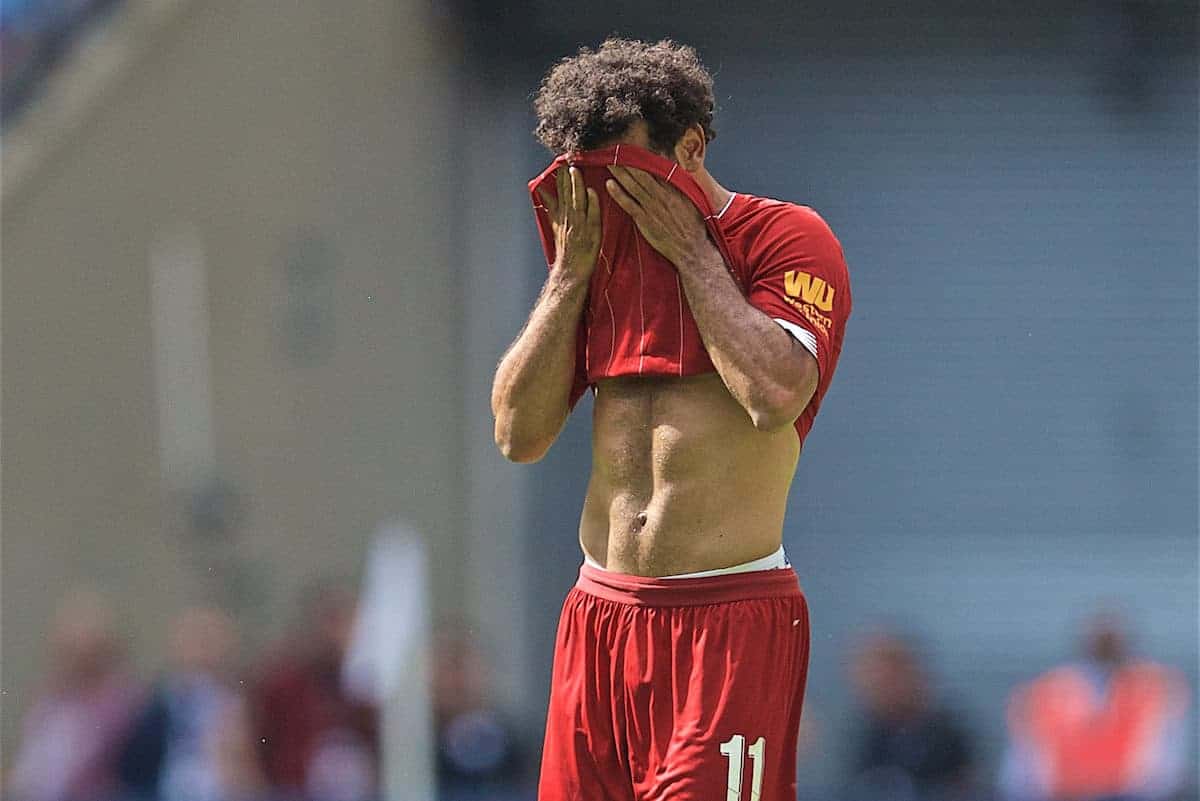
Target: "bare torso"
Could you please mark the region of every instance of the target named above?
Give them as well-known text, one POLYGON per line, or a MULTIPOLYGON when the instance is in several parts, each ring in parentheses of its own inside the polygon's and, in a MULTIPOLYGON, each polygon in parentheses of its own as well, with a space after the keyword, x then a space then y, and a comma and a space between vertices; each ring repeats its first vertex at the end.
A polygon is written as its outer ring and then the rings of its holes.
POLYGON ((747 413, 729 393, 716 372, 690 377, 623 377, 598 381, 593 416, 593 465, 580 526, 580 542, 586 554, 610 570, 641 576, 663 576, 733 566, 771 553, 779 547, 788 492, 800 452, 798 437, 791 425, 768 433, 755 429, 747 413))

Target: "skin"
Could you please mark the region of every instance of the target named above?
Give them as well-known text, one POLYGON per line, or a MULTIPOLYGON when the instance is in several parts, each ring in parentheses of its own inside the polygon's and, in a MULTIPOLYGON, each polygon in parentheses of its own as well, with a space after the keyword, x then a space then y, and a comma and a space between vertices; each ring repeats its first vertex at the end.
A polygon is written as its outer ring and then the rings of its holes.
MULTIPOLYGON (((673 187, 642 171, 615 166, 605 188, 634 221, 645 239, 677 268, 690 307, 716 372, 692 377, 618 377, 598 381, 593 416, 592 471, 578 534, 584 552, 607 569, 640 576, 661 576, 727 567, 767 555, 780 547, 786 499, 801 449, 792 426, 815 392, 818 376, 815 358, 765 314, 749 305, 732 279, 695 206, 673 187)), ((575 359, 575 337, 601 241, 598 199, 574 169, 556 172, 559 203, 543 192, 541 199, 551 215, 558 257, 527 323, 496 369, 492 398, 496 444, 505 457, 518 462, 538 461, 555 441, 566 420, 575 359)), ((705 169, 706 140, 699 125, 686 131, 669 155, 702 186, 714 208, 722 208, 731 196, 705 169)), ((616 141, 652 149, 644 122, 637 121, 616 141)))

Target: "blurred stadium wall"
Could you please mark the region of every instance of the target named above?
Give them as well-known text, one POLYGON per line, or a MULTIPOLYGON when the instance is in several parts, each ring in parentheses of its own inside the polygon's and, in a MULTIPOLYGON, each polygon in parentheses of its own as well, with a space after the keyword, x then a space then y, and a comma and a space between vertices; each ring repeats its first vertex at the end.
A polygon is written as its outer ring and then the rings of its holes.
POLYGON ((437 618, 463 621, 490 652, 498 699, 535 743, 544 711, 555 616, 580 559, 574 534, 589 463, 586 404, 542 465, 509 467, 492 448, 488 392, 494 362, 516 333, 544 276, 524 182, 549 160, 533 141, 529 97, 550 62, 611 34, 692 42, 716 75, 719 107, 711 167, 732 189, 809 203, 826 216, 845 244, 857 301, 837 379, 801 462, 784 539, 813 606, 814 650, 807 715, 819 735, 800 775, 814 786, 836 781, 854 715, 843 671, 854 638, 881 620, 919 636, 946 691, 996 756, 1007 690, 1073 652, 1075 623, 1101 603, 1127 610, 1142 651, 1196 675, 1197 80, 1195 3, 1172 0, 985 4, 750 1, 677 6, 622 0, 570 6, 539 0, 333 4, 183 1, 99 107, 4 200, 4 374, 3 634, 6 737, 39 668, 49 607, 65 585, 87 578, 118 594, 145 666, 158 662, 163 620, 191 594, 215 594, 235 608, 253 640, 279 631, 304 577, 356 571, 376 522, 400 514, 426 533, 432 550, 437 618), (206 264, 213 448, 162 454, 151 264, 196 263, 206 264))
MULTIPOLYGON (((246 653, 256 655, 292 618, 297 589, 314 575, 353 576, 361 569, 365 543, 379 521, 400 514, 427 535, 438 574, 435 603, 448 616, 461 609, 463 498, 459 320, 472 297, 448 248, 453 232, 449 52, 422 2, 361 3, 341 14, 328 2, 272 3, 199 0, 175 3, 153 28, 122 29, 129 17, 117 15, 106 34, 134 57, 79 102, 92 107, 64 132, 32 108, 9 139, 35 143, 18 185, 6 181, 3 212, 3 666, 5 743, 10 746, 19 714, 45 660, 44 637, 54 602, 73 584, 88 581, 113 595, 143 669, 160 666, 166 618, 191 601, 208 597, 231 606, 246 632, 246 653), (195 277, 176 280, 175 307, 159 310, 152 299, 153 270, 203 261, 207 290, 181 298, 195 277), (162 438, 157 387, 175 384, 172 400, 195 404, 162 438), (208 364, 191 361, 205 350, 179 322, 195 305, 208 306, 208 364), (164 372, 155 364, 164 341, 178 350, 164 372), (211 426, 202 421, 205 393, 211 397, 211 426), (172 449, 172 435, 192 444, 172 449)), ((129 2, 122 15, 165 4, 129 2)), ((92 85, 88 75, 61 78, 92 85)))

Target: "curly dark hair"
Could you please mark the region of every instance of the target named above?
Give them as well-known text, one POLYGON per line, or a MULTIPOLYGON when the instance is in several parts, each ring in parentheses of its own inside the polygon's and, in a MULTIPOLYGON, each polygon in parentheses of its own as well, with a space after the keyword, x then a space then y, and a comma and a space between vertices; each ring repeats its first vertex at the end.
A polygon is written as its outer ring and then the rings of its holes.
POLYGON ((592 149, 624 133, 637 118, 646 121, 653 149, 668 154, 689 126, 701 124, 707 142, 716 137, 712 124, 715 105, 712 76, 701 63, 694 48, 667 39, 654 43, 610 37, 595 50, 583 47, 577 55, 563 59, 545 75, 533 104, 538 120, 534 135, 554 154, 592 149))

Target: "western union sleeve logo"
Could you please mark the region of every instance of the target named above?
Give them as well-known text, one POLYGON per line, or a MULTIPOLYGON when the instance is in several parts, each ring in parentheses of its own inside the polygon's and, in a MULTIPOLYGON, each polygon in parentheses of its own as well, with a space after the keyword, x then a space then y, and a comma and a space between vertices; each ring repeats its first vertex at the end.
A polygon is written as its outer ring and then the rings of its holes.
POLYGON ((832 312, 835 289, 820 278, 814 277, 805 272, 792 270, 785 273, 784 280, 785 293, 792 298, 798 298, 806 303, 814 305, 819 309, 826 312, 832 312))

